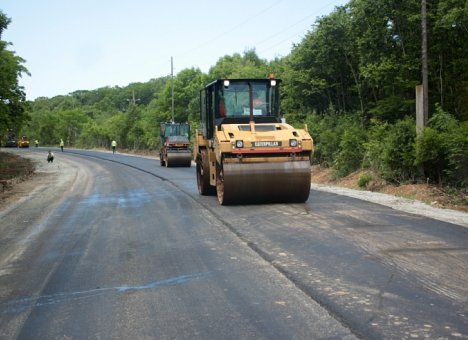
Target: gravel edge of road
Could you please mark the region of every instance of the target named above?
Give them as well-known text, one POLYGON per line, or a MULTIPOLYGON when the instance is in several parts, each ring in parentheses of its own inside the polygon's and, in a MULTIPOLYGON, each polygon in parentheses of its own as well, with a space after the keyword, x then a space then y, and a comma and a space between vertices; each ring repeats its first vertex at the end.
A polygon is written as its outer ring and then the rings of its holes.
POLYGON ((437 208, 429 205, 420 201, 408 199, 387 194, 368 191, 351 189, 333 186, 311 183, 311 189, 355 198, 374 203, 390 207, 396 210, 431 218, 441 221, 456 224, 468 228, 468 214, 457 210, 437 208))

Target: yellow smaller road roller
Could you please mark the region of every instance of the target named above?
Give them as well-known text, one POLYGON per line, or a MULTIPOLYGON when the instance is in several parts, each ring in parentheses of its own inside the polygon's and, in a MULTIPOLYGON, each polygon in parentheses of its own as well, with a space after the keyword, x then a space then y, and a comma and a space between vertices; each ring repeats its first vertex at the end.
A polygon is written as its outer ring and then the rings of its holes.
POLYGON ((18 142, 18 147, 21 148, 29 148, 30 143, 28 137, 26 136, 22 136, 18 142))
POLYGON ((207 85, 200 93, 200 127, 197 131, 194 149, 198 190, 201 195, 216 194, 220 205, 277 202, 287 203, 294 202, 300 203, 307 201, 310 192, 311 174, 310 162, 313 149, 313 140, 306 128, 297 129, 284 122, 280 115, 279 89, 281 80, 271 77, 263 79, 219 79, 207 85))
POLYGON ((190 167, 191 165, 192 155, 190 145, 190 127, 188 123, 165 122, 160 124, 160 137, 161 141, 160 154, 160 162, 161 166, 172 167, 190 167))

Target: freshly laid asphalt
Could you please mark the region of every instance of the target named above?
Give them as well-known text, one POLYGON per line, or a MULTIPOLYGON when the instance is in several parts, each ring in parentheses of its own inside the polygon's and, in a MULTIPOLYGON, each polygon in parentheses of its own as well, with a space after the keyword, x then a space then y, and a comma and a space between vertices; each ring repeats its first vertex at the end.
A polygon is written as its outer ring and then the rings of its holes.
MULTIPOLYGON (((313 189, 306 204, 271 204, 220 206, 215 196, 198 196, 194 168, 163 168, 156 159, 89 151, 67 150, 63 153, 57 152, 54 165, 41 164, 44 170, 39 185, 15 204, 0 208, 0 338, 88 338, 229 339, 412 338, 463 338, 468 336, 468 228, 394 210, 388 207, 313 189)), ((42 162, 42 149, 20 151, 42 162)))

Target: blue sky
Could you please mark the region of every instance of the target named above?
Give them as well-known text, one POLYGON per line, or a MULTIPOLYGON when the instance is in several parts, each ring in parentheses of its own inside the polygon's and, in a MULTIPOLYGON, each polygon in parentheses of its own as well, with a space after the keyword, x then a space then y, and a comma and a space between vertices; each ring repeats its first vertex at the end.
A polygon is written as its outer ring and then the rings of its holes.
POLYGON ((41 96, 65 95, 76 90, 92 90, 106 86, 125 86, 133 82, 143 82, 170 74, 170 58, 174 57, 174 75, 186 68, 195 67, 207 72, 221 57, 255 48, 259 57, 269 60, 289 54, 294 43, 299 43, 315 22, 317 18, 328 14, 337 6, 346 4, 348 0, 266 0, 260 1, 246 0, 224 1, 204 0, 192 1, 172 0, 168 1, 148 0, 78 0, 3 0, 0 8, 12 21, 1 38, 13 44, 8 48, 26 60, 25 64, 32 76, 24 75, 19 84, 24 85, 29 101, 41 96))

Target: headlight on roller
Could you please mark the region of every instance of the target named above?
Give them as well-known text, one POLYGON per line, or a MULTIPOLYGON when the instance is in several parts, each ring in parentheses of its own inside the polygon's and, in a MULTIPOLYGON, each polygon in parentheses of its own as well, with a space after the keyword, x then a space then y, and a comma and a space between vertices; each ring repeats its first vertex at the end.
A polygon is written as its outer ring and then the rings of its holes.
POLYGON ((295 139, 290 139, 289 142, 289 146, 292 147, 297 147, 298 145, 298 141, 295 139))
POLYGON ((243 140, 236 140, 235 144, 236 148, 243 148, 244 146, 243 140))

